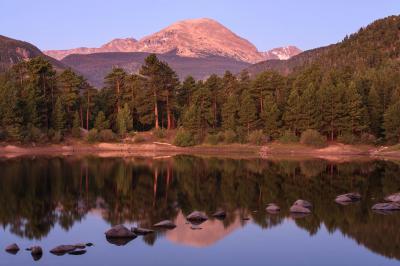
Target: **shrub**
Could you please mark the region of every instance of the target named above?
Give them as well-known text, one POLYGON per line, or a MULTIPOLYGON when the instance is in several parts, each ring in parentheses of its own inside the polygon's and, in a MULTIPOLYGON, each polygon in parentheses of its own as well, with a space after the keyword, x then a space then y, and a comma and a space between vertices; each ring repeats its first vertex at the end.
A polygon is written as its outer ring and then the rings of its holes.
POLYGON ((141 135, 137 135, 135 136, 133 141, 135 142, 133 143, 141 143, 145 142, 146 139, 141 135))
POLYGON ((249 136, 248 135, 248 140, 251 144, 260 145, 264 143, 266 139, 266 138, 262 130, 256 130, 252 132, 251 132, 249 136))
POLYGON ((166 137, 166 130, 161 128, 161 129, 154 130, 153 133, 154 136, 159 139, 162 139, 166 137))
POLYGON ((231 143, 235 143, 233 142, 237 141, 237 137, 236 133, 232 130, 226 130, 224 133, 224 142, 229 144, 231 143))
POLYGON ((50 128, 47 133, 48 139, 51 140, 52 140, 53 137, 55 133, 55 130, 51 128, 50 128))
POLYGON ((182 147, 194 146, 196 144, 194 138, 193 134, 189 131, 186 130, 182 128, 180 129, 179 129, 175 137, 174 141, 174 145, 182 147))
POLYGON ((81 136, 81 129, 76 127, 73 127, 71 131, 73 137, 76 138, 80 138, 81 136))
POLYGON ((279 139, 280 142, 283 143, 291 143, 298 142, 299 139, 298 138, 293 132, 286 130, 283 134, 279 139))
POLYGON ((377 140, 375 136, 371 134, 367 133, 362 133, 360 139, 362 143, 369 144, 376 144, 377 142, 377 140))
POLYGON ((98 130, 94 128, 90 130, 89 131, 87 135, 87 141, 91 143, 96 142, 98 139, 98 130))
POLYGON ((312 129, 308 129, 301 134, 300 143, 311 146, 319 147, 323 147, 326 146, 326 138, 323 136, 317 131, 312 129))
POLYGON ((28 136, 29 140, 35 142, 39 142, 43 140, 45 136, 44 137, 40 129, 34 126, 29 126, 28 132, 28 136))
POLYGON ((340 135, 339 135, 337 139, 337 141, 338 141, 345 144, 355 144, 357 141, 357 137, 350 133, 344 133, 340 135))
POLYGON ((112 130, 108 129, 103 129, 105 130, 101 130, 98 134, 98 140, 106 142, 113 141, 117 140, 116 139, 116 136, 112 130))
POLYGON ((217 145, 219 142, 219 136, 216 134, 208 134, 206 138, 206 143, 213 145, 217 145))
POLYGON ((61 131, 55 131, 54 136, 52 138, 52 142, 56 143, 60 143, 63 139, 63 135, 62 135, 61 131))

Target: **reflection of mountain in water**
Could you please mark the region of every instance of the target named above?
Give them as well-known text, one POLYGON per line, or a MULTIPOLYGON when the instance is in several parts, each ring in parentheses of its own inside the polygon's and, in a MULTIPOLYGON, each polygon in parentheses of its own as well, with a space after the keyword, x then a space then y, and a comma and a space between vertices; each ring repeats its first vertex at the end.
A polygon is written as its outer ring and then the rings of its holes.
POLYGON ((0 160, 0 224, 19 236, 31 239, 40 239, 46 236, 56 223, 67 230, 89 213, 95 212, 110 224, 133 222, 145 227, 167 218, 184 224, 173 231, 144 238, 145 242, 151 245, 164 235, 171 241, 198 247, 211 245, 239 228, 243 222, 240 218, 250 216, 254 222, 264 229, 278 225, 289 215, 288 210, 294 199, 303 198, 314 203, 313 214, 307 218, 295 220, 296 225, 312 234, 316 234, 323 223, 330 232, 338 230, 375 252, 393 258, 400 259, 400 214, 380 215, 371 212, 371 205, 385 196, 400 189, 399 164, 393 162, 373 161, 362 162, 332 163, 321 160, 296 161, 290 160, 273 161, 257 159, 247 160, 217 159, 204 159, 188 156, 179 156, 165 160, 109 158, 105 159, 91 157, 83 158, 21 158, 0 160), (194 210, 205 211, 209 216, 220 207, 229 213, 223 222, 212 219, 203 225, 204 229, 193 231, 184 222, 184 216, 194 210), (360 203, 349 206, 340 206, 333 201, 336 195, 350 191, 359 191, 363 199, 360 203), (268 202, 275 202, 281 206, 282 212, 276 216, 266 215, 264 208, 268 202))
POLYGON ((175 223, 177 226, 175 230, 168 231, 166 234, 166 238, 171 241, 177 243, 190 246, 197 247, 203 247, 210 246, 216 243, 230 234, 234 231, 242 226, 241 222, 238 216, 235 216, 234 221, 225 227, 222 221, 215 219, 208 220, 203 223, 198 227, 202 228, 195 230, 191 229, 191 225, 187 223, 185 216, 180 212, 176 218, 175 223))

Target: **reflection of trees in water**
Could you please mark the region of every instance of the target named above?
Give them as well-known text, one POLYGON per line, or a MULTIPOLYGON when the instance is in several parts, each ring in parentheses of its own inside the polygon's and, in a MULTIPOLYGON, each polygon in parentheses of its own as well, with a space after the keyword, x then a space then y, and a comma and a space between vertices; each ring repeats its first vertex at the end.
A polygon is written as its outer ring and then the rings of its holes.
MULTIPOLYGON (((95 157, 75 158, 20 158, 0 161, 0 204, 7 207, 0 208, 0 224, 10 227, 10 231, 19 236, 38 239, 47 235, 55 224, 59 224, 62 228, 69 229, 90 210, 101 213, 103 219, 112 224, 135 222, 145 227, 164 219, 175 219, 179 208, 185 216, 193 210, 201 210, 210 215, 217 209, 222 208, 228 212, 228 217, 222 221, 226 228, 235 222, 235 214, 245 217, 251 216, 256 223, 263 228, 276 226, 289 216, 288 210, 291 204, 298 198, 306 199, 314 203, 313 215, 302 219, 296 219, 295 224, 313 234, 317 233, 323 223, 330 232, 338 230, 353 238, 358 242, 381 254, 399 259, 400 253, 397 248, 400 244, 399 215, 385 216, 375 214, 370 211, 370 206, 385 195, 400 190, 399 163, 375 161, 333 164, 323 160, 288 161, 270 161, 258 159, 246 160, 220 159, 214 158, 204 159, 191 156, 178 156, 165 160, 113 158, 104 159, 95 157), (336 195, 350 191, 359 191, 364 199, 360 203, 350 206, 340 206, 333 201, 336 195), (265 205, 271 201, 281 205, 282 213, 272 216, 265 213, 265 205)), ((152 245, 160 234, 143 237, 145 242, 152 245)))

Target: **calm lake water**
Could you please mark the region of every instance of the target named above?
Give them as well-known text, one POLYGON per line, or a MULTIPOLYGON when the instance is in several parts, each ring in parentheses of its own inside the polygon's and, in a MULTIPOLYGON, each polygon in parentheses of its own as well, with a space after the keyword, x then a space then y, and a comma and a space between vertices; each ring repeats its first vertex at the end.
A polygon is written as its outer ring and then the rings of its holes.
POLYGON ((383 266, 400 264, 400 212, 387 215, 371 212, 371 206, 386 195, 400 190, 400 163, 385 161, 374 161, 362 160, 351 162, 333 163, 322 160, 282 160, 201 158, 190 156, 151 159, 147 158, 46 157, 0 159, 0 265, 231 265, 364 265, 383 266), (105 240, 104 232, 113 225, 121 224, 151 228, 151 224, 168 218, 178 224, 175 229, 137 238, 120 247, 105 240), (202 230, 193 230, 184 217, 194 210, 203 211, 209 215, 221 208, 227 211, 227 217, 223 220, 211 218, 200 226, 202 230), (87 248, 87 253, 80 256, 67 255, 58 256, 48 253, 50 249, 61 244, 73 244, 91 241, 95 246, 87 248), (314 206, 312 215, 300 218, 292 217, 287 210, 297 198, 309 200, 314 206), (337 194, 358 191, 363 197, 361 202, 345 206, 333 202, 337 194), (34 261, 29 252, 23 249, 33 245, 41 245, 45 252, 40 260, 34 261), (281 213, 274 215, 267 214, 265 207, 270 201, 281 205, 281 213), (4 248, 15 241, 22 249, 15 255, 4 252, 4 248))

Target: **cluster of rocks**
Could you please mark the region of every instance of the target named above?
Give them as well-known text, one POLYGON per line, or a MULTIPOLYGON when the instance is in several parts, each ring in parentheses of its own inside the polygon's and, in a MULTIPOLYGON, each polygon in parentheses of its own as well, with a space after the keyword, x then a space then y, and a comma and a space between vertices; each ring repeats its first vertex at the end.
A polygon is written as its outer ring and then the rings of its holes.
MULTIPOLYGON (((312 211, 312 205, 311 203, 307 201, 302 199, 297 199, 292 205, 289 210, 293 217, 302 217, 302 216, 310 214, 312 211)), ((281 209, 280 208, 276 203, 269 203, 268 205, 267 203, 266 211, 271 214, 275 214, 279 213, 281 209)))
POLYGON ((378 203, 372 206, 372 209, 378 212, 385 213, 393 211, 399 211, 400 209, 400 192, 389 195, 383 199, 387 202, 379 203, 378 203))
MULTIPOLYGON (((86 253, 86 247, 89 246, 93 246, 93 244, 91 243, 87 243, 85 244, 65 245, 61 245, 56 247, 49 251, 53 254, 55 255, 60 256, 67 254, 67 253, 71 255, 81 255, 86 253)), ((39 246, 33 246, 25 249, 30 252, 32 256, 35 261, 39 260, 42 257, 43 253, 43 249, 39 246)), ((15 243, 13 243, 5 248, 5 251, 9 253, 14 255, 18 253, 20 250, 19 246, 15 243)))

